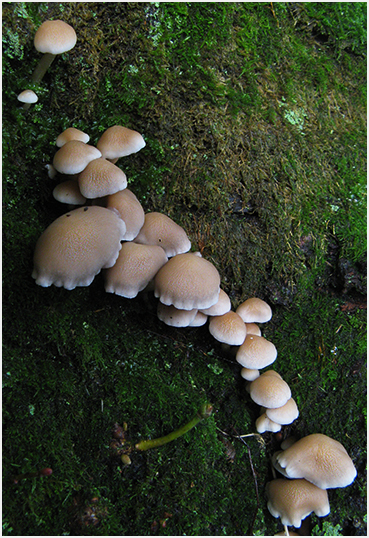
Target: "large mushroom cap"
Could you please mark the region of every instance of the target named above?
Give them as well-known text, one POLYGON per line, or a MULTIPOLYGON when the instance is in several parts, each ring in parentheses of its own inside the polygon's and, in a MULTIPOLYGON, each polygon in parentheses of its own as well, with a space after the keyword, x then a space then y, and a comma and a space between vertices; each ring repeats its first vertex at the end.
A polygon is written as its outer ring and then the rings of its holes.
POLYGON ((270 306, 264 301, 258 298, 249 298, 240 305, 236 310, 236 311, 241 317, 245 323, 264 323, 270 320, 272 316, 272 312, 270 306))
POLYGON ((155 296, 159 298, 160 302, 167 305, 173 305, 180 309, 190 310, 194 308, 201 309, 209 307, 217 302, 220 291, 220 276, 216 268, 208 261, 192 253, 184 253, 173 257, 160 269, 155 278, 155 296))
POLYGON ((49 53, 55 55, 69 51, 76 45, 77 37, 75 30, 68 24, 60 20, 48 20, 41 24, 36 33, 34 39, 34 45, 37 51, 44 53, 49 53))
POLYGON ((89 162, 82 172, 78 175, 78 183, 82 195, 89 199, 92 199, 114 194, 126 188, 127 184, 127 179, 125 173, 116 165, 102 158, 98 158, 89 162))
POLYGON ((107 129, 100 138, 97 144, 97 148, 100 150, 103 157, 110 160, 126 156, 137 152, 144 147, 146 144, 141 134, 136 131, 127 128, 119 125, 115 125, 107 129))
POLYGON ((301 521, 314 511, 319 518, 328 515, 330 511, 330 507, 327 492, 320 488, 303 479, 290 480, 282 479, 276 479, 266 484, 266 493, 268 500, 268 509, 273 516, 281 519, 282 524, 288 526, 293 526, 297 528, 301 527, 301 521))
POLYGON ((123 244, 117 260, 114 266, 105 271, 105 290, 110 293, 114 293, 127 298, 135 298, 139 292, 145 289, 148 284, 155 276, 158 271, 167 261, 167 257, 162 247, 134 244, 136 243, 128 242, 123 244))
POLYGON ((250 369, 261 369, 273 363, 276 359, 277 355, 277 351, 273 343, 267 340, 263 337, 248 333, 242 344, 239 348, 236 355, 236 360, 244 367, 250 369))
POLYGON ((342 444, 335 440, 323 434, 311 434, 301 439, 285 450, 276 453, 273 457, 273 464, 275 468, 285 476, 289 478, 304 478, 310 482, 323 489, 330 488, 345 487, 352 483, 356 476, 357 472, 351 459, 342 444))
POLYGON ((106 200, 106 207, 117 211, 126 224, 126 233, 124 239, 127 241, 131 241, 136 238, 145 221, 145 215, 143 207, 133 192, 126 188, 125 189, 114 194, 108 196, 106 200))
POLYGON ((93 160, 101 157, 101 152, 96 148, 90 145, 88 145, 79 140, 71 140, 63 145, 54 155, 53 164, 54 168, 60 173, 69 175, 78 174, 83 171, 86 166, 93 160))
POLYGON ((47 287, 53 284, 58 287, 63 287, 70 290, 78 286, 88 286, 99 272, 103 268, 111 267, 115 262, 121 248, 121 240, 125 232, 124 222, 110 210, 96 206, 75 209, 55 220, 43 233, 37 241, 34 256, 34 267, 32 276, 40 286, 47 287))
POLYGON ((144 225, 135 239, 135 242, 144 244, 161 246, 165 251, 168 257, 170 257, 190 251, 191 243, 184 229, 173 221, 171 218, 164 214, 157 212, 146 213, 144 225))

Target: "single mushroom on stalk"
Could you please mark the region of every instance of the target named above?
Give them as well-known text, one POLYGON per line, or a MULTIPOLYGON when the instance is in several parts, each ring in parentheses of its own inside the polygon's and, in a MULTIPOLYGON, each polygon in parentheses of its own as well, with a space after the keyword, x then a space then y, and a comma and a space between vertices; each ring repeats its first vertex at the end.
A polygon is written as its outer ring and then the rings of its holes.
POLYGON ((66 143, 72 140, 78 140, 82 142, 87 144, 90 140, 90 136, 82 131, 73 127, 69 127, 59 134, 56 140, 56 146, 60 148, 61 147, 66 143))
POLYGON ((191 247, 191 243, 184 229, 166 215, 158 212, 146 213, 144 223, 139 233, 135 238, 135 242, 148 245, 156 245, 161 247, 165 250, 167 257, 172 257, 189 251, 191 247))
POLYGON ((102 157, 115 163, 119 158, 130 155, 137 152, 146 146, 146 144, 141 134, 136 131, 130 129, 119 125, 115 125, 108 128, 101 136, 97 143, 97 148, 101 151, 102 157))
POLYGON ((18 100, 23 103, 28 104, 32 104, 37 102, 38 101, 38 97, 34 91, 29 89, 22 91, 17 97, 18 100))

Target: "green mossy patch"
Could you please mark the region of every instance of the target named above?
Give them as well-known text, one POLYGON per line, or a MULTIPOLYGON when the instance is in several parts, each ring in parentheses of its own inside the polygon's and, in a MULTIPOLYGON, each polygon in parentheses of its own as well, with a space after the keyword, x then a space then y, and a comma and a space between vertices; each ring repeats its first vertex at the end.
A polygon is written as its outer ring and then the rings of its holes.
POLYGON ((366 3, 110 3, 3 3, 3 502, 3 535, 272 535, 282 527, 266 510, 265 483, 272 478, 270 455, 280 447, 277 436, 236 438, 254 431, 259 409, 249 397, 233 356, 227 355, 209 334, 207 327, 180 330, 164 326, 156 317, 156 301, 151 294, 131 300, 105 293, 102 273, 88 287, 71 290, 38 287, 31 276, 33 249, 42 231, 67 209, 51 198, 57 180, 49 179, 44 166, 52 162, 57 134, 71 125, 88 133, 94 145, 107 127, 118 123, 144 134, 146 148, 117 162, 146 211, 162 211, 184 227, 195 249, 216 266, 234 308, 251 295, 265 299, 273 308, 273 319, 262 327, 264 336, 275 343, 279 354, 274 368, 288 381, 301 413, 294 425, 283 428, 283 437, 321 432, 341 441, 353 459, 359 475, 350 487, 329 492, 332 513, 323 520, 312 516, 306 532, 366 536, 366 3), (57 58, 39 85, 28 84, 40 56, 33 48, 33 34, 47 18, 64 20, 75 27, 78 39, 75 49, 57 58), (215 413, 175 442, 144 453, 132 453, 129 467, 110 455, 112 425, 127 423, 130 442, 163 436, 187 422, 205 401, 213 403, 215 413), (26 112, 15 97, 28 86, 39 95, 39 102, 26 112), (27 478, 14 483, 15 476, 45 468, 54 469, 51 477, 27 478))

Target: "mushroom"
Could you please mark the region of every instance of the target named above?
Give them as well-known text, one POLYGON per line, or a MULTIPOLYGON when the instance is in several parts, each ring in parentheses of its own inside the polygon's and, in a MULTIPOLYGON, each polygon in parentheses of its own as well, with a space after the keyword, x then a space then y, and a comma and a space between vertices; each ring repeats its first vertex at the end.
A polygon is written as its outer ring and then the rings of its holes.
POLYGON ((319 517, 324 517, 330 513, 330 506, 327 491, 316 486, 304 479, 289 480, 283 479, 274 479, 266 484, 266 493, 268 500, 267 506, 270 513, 276 518, 280 517, 283 525, 288 526, 293 526, 297 528, 301 527, 301 521, 313 512, 319 517))
POLYGON ((250 369, 261 369, 273 363, 277 357, 277 351, 273 343, 268 341, 264 337, 251 334, 252 335, 247 334, 242 344, 239 348, 236 354, 236 361, 244 367, 250 369))
POLYGON ((27 89, 27 90, 22 91, 17 97, 18 100, 23 103, 30 104, 36 103, 38 101, 38 97, 34 91, 32 90, 27 89))
POLYGON ((266 409, 265 413, 269 419, 279 424, 284 425, 290 424, 299 417, 299 413, 298 406, 293 398, 290 398, 284 405, 278 408, 270 409, 266 409))
POLYGON ((75 180, 68 180, 59 184, 54 188, 53 192, 53 196, 58 202, 74 205, 82 205, 86 203, 86 199, 81 193, 78 184, 75 180))
POLYGON ((36 32, 34 39, 34 46, 38 52, 44 53, 32 76, 32 81, 36 83, 40 82, 47 70, 51 65, 56 56, 72 49, 76 45, 77 38, 75 30, 68 24, 60 20, 50 20, 43 22, 36 32))
POLYGON ((181 327, 188 327, 195 318, 197 313, 197 309, 188 310, 178 309, 172 305, 168 306, 158 302, 157 312, 158 318, 168 326, 181 327))
POLYGON ((128 242, 123 244, 117 260, 114 266, 106 270, 104 275, 105 281, 105 292, 112 293, 128 298, 135 298, 140 291, 143 291, 159 270, 167 261, 167 257, 162 247, 134 244, 136 243, 128 242))
POLYGON ((135 238, 135 242, 148 245, 157 245, 162 247, 165 251, 167 256, 170 257, 190 251, 191 243, 184 229, 167 216, 158 212, 146 213, 144 223, 139 233, 135 238))
POLYGON ((259 405, 268 408, 275 408, 283 406, 291 397, 291 391, 288 385, 280 376, 265 372, 253 381, 251 383, 249 389, 252 400, 259 405))
POLYGON ((56 146, 60 148, 61 147, 66 143, 72 140, 78 140, 82 142, 87 144, 90 140, 90 136, 82 131, 73 127, 69 127, 61 133, 58 136, 56 140, 56 146))
POLYGON ((117 259, 121 246, 121 239, 125 232, 124 222, 110 210, 95 206, 78 208, 56 219, 43 233, 37 241, 34 256, 34 267, 32 276, 40 286, 47 287, 53 285, 71 290, 78 286, 89 286, 101 269, 113 266, 117 259))
POLYGON ((245 323, 264 323, 270 320, 272 316, 272 312, 270 306, 264 301, 258 298, 250 298, 245 301, 236 309, 236 313, 238 313, 241 317, 245 323))
POLYGON ((197 311, 196 315, 192 322, 187 326, 192 327, 199 327, 205 325, 207 321, 208 318, 209 317, 200 311, 197 311))
POLYGON ((115 126, 109 127, 102 135, 97 143, 97 147, 101 152, 102 156, 106 159, 111 160, 116 160, 123 156, 127 156, 133 153, 135 153, 142 149, 146 144, 141 134, 136 131, 116 124, 115 126))
POLYGON ((114 194, 108 196, 106 200, 106 206, 107 208, 116 210, 124 221, 126 225, 126 232, 124 240, 131 241, 135 239, 143 225, 145 220, 145 215, 143 207, 133 192, 126 188, 125 189, 114 194))
POLYGON ((103 158, 96 158, 91 160, 79 175, 78 180, 79 187, 82 195, 89 199, 97 198, 113 194, 126 188, 127 184, 127 179, 125 173, 117 166, 103 158))
POLYGON ((259 336, 263 335, 262 334, 260 329, 256 323, 245 323, 247 331, 247 334, 253 334, 259 336))
POLYGON ((258 369, 254 369, 242 368, 240 373, 242 378, 246 379, 248 381, 253 381, 260 376, 260 373, 258 369))
POLYGON ((233 345, 237 346, 242 344, 246 336, 246 328, 245 324, 238 314, 232 311, 230 311, 222 315, 211 317, 209 324, 209 332, 218 341, 229 345, 233 345))
POLYGON ((217 302, 220 291, 220 276, 216 268, 208 261, 191 253, 178 254, 172 258, 160 269, 155 278, 155 296, 159 298, 160 302, 167 305, 173 305, 180 309, 190 310, 194 308, 203 309, 210 307, 217 302))
POLYGON ((71 140, 63 145, 56 153, 54 156, 53 163, 54 168, 59 172, 63 174, 80 174, 90 162, 101 157, 101 152, 96 148, 90 145, 88 145, 78 140, 71 140))
POLYGON ((230 299, 228 295, 224 290, 220 289, 219 297, 217 302, 212 306, 210 308, 201 310, 201 312, 209 316, 219 316, 225 314, 231 310, 231 303, 230 299))
POLYGON ((345 487, 352 483, 356 476, 357 472, 351 459, 342 444, 335 440, 323 434, 316 433, 307 436, 297 441, 291 446, 285 450, 275 453, 272 458, 273 465, 280 473, 289 478, 304 478, 310 482, 323 489, 341 487, 345 487))
POLYGON ((255 423, 257 431, 257 432, 261 434, 267 431, 273 432, 273 433, 277 432, 281 430, 281 424, 275 422, 268 418, 268 417, 264 411, 256 420, 255 423))

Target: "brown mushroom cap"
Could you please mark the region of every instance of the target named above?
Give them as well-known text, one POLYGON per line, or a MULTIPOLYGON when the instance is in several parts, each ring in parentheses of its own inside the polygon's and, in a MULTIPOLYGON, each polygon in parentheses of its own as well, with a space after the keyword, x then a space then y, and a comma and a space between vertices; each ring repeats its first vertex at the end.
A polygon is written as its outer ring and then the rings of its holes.
POLYGON ((268 500, 268 511, 276 518, 280 517, 283 525, 299 528, 303 519, 313 512, 319 517, 327 516, 330 511, 330 507, 328 497, 326 490, 320 488, 303 479, 290 480, 282 479, 276 479, 266 484, 266 493, 268 500))
POLYGON ((246 334, 246 328, 245 324, 238 314, 232 311, 230 311, 222 315, 211 317, 209 324, 209 332, 217 341, 230 345, 240 345, 245 340, 246 334))
POLYGON ((133 192, 126 188, 125 189, 114 194, 108 196, 106 200, 106 207, 117 210, 126 225, 126 232, 124 240, 131 241, 136 238, 145 221, 145 215, 143 207, 133 192))
POLYGON ((261 369, 273 363, 277 357, 277 351, 273 343, 268 341, 264 337, 251 334, 252 335, 247 334, 244 341, 237 351, 236 358, 237 362, 246 368, 253 369, 261 369))
POLYGON ((310 482, 323 489, 341 487, 345 487, 352 483, 356 476, 357 472, 351 459, 342 444, 335 440, 323 434, 311 434, 297 441, 290 447, 283 451, 277 452, 273 457, 273 464, 275 468, 285 476, 289 478, 304 478, 310 482))
POLYGON ((290 398, 282 407, 271 409, 266 409, 266 414, 270 420, 283 425, 290 424, 299 417, 299 413, 298 406, 293 398, 290 398))
POLYGON ((37 102, 38 101, 38 97, 34 91, 29 89, 21 92, 17 97, 18 100, 23 103, 30 103, 32 104, 37 102))
POLYGON ((78 286, 88 286, 101 269, 113 266, 121 248, 121 239, 125 232, 124 222, 110 210, 95 206, 97 207, 84 207, 73 210, 55 220, 43 233, 37 241, 34 256, 34 267, 32 276, 40 286, 47 287, 53 284, 58 287, 63 287, 70 290, 78 286))
POLYGON ((163 249, 156 246, 140 245, 132 242, 128 242, 123 244, 117 260, 114 266, 105 271, 105 288, 106 292, 113 293, 128 298, 135 298, 139 292, 145 289, 148 284, 155 276, 158 271, 167 261, 167 257, 163 249))
POLYGON ((214 305, 207 309, 203 309, 201 312, 209 316, 219 316, 225 314, 231 310, 231 302, 228 294, 221 289, 219 294, 218 301, 214 305))
POLYGON ((79 189, 78 183, 74 180, 68 180, 59 184, 54 188, 53 192, 53 196, 58 202, 74 205, 82 205, 86 203, 86 199, 81 193, 79 189))
POLYGON ((188 327, 195 318, 197 313, 197 309, 187 310, 178 309, 172 305, 168 306, 163 304, 159 302, 157 308, 157 314, 158 318, 168 326, 181 327, 188 327))
POLYGON ((158 212, 146 213, 144 223, 139 233, 135 239, 135 242, 143 244, 161 246, 165 251, 168 257, 170 257, 190 251, 191 243, 184 229, 167 216, 158 212))
POLYGON ((61 133, 58 136, 56 140, 56 146, 60 148, 61 147, 66 143, 72 140, 78 140, 84 143, 88 143, 90 139, 90 136, 82 131, 73 127, 69 127, 61 133))
POLYGON ((107 129, 102 135, 97 143, 97 147, 101 152, 102 156, 106 159, 117 159, 137 152, 144 147, 146 144, 141 134, 136 131, 127 128, 119 125, 115 125, 107 129))
POLYGON ((63 145, 56 153, 53 160, 53 165, 57 171, 63 174, 77 174, 83 171, 86 166, 93 160, 101 157, 101 152, 96 148, 90 145, 88 145, 78 140, 71 140, 63 145))
POLYGON ((276 375, 270 374, 270 371, 262 374, 250 384, 249 391, 250 389, 250 395, 253 401, 259 405, 268 408, 275 408, 283 406, 291 397, 291 391, 289 386, 283 379, 276 375))
POLYGON ((264 301, 258 298, 249 298, 240 305, 236 310, 236 311, 241 317, 245 323, 264 323, 270 320, 272 316, 272 312, 270 306, 264 301))
POLYGON ((218 299, 220 288, 220 276, 216 268, 208 261, 191 253, 184 253, 173 257, 160 269, 155 278, 155 296, 159 298, 160 302, 167 305, 173 305, 180 309, 190 310, 194 308, 201 309, 207 308, 214 304, 218 299))
POLYGON ((96 158, 87 164, 83 171, 78 175, 78 183, 82 195, 89 199, 97 198, 114 194, 126 188, 127 184, 127 179, 125 173, 117 166, 103 158, 96 158))
POLYGON ((247 331, 247 334, 253 334, 258 336, 262 336, 261 330, 260 330, 259 326, 255 323, 245 323, 247 331))
POLYGON ((49 53, 55 55, 69 51, 76 45, 77 37, 75 30, 68 24, 60 20, 49 20, 44 22, 43 22, 36 32, 34 39, 34 45, 37 51, 44 53, 49 53))

